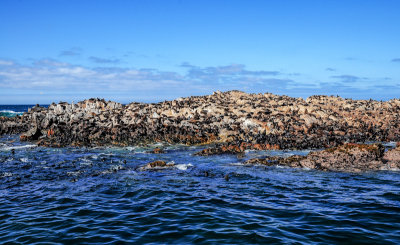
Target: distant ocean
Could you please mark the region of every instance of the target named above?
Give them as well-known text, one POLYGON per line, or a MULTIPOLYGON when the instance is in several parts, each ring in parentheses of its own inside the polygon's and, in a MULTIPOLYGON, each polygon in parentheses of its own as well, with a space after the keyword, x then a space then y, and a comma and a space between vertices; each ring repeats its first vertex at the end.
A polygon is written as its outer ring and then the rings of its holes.
MULTIPOLYGON (((33 107, 35 105, 0 105, 0 116, 13 117, 18 116, 16 115, 21 115, 25 112, 27 112, 29 108, 33 107)), ((48 105, 42 105, 40 106, 47 107, 48 107, 48 105)))

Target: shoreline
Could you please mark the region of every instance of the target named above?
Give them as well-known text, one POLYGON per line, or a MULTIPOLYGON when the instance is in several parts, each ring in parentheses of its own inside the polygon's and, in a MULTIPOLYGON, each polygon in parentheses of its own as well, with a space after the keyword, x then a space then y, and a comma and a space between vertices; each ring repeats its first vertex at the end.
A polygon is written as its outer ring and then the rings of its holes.
MULTIPOLYGON (((272 150, 337 149, 349 143, 382 142, 400 142, 400 100, 394 99, 383 102, 371 100, 354 100, 331 96, 312 96, 306 99, 275 95, 269 93, 261 94, 248 94, 240 91, 216 92, 207 96, 195 96, 150 104, 134 102, 126 105, 100 99, 89 99, 73 104, 62 102, 57 104, 53 103, 47 108, 36 105, 20 116, 12 117, 0 117, 0 135, 11 134, 20 134, 20 141, 33 142, 40 146, 56 147, 75 146, 131 146, 162 142, 173 144, 198 145, 213 145, 197 155, 226 154, 239 154, 246 150, 272 150)), ((383 156, 371 156, 375 160, 383 156)), ((313 168, 321 168, 319 164, 313 168)))

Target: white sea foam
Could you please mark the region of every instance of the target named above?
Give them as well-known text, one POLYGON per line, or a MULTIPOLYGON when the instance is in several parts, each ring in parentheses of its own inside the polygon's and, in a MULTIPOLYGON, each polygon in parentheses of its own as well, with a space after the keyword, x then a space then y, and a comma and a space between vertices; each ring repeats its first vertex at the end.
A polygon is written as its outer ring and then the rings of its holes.
POLYGON ((140 147, 130 146, 129 147, 125 147, 125 149, 132 152, 136 154, 147 153, 149 152, 140 147))
POLYGON ((234 162, 236 163, 231 163, 228 165, 237 166, 241 166, 246 165, 240 162, 234 162))
POLYGON ((10 110, 0 110, 0 113, 7 113, 18 114, 22 114, 25 112, 17 112, 10 110))
POLYGON ((88 166, 92 164, 93 162, 91 160, 84 158, 83 158, 81 163, 80 161, 80 165, 88 166))
POLYGON ((9 172, 5 172, 1 174, 0 173, 0 178, 7 177, 12 177, 13 175, 13 174, 9 172))
POLYGON ((177 169, 185 171, 186 170, 190 167, 194 166, 193 165, 189 163, 190 164, 178 164, 174 166, 177 168, 177 169))
POLYGON ((98 155, 92 155, 90 156, 92 159, 96 159, 94 160, 98 159, 98 155))
POLYGON ((20 161, 25 163, 29 161, 29 159, 27 158, 20 158, 20 161))
POLYGON ((1 146, 0 151, 11 151, 13 149, 15 150, 27 148, 33 148, 38 146, 36 145, 24 145, 20 146, 10 146, 2 147, 1 146))

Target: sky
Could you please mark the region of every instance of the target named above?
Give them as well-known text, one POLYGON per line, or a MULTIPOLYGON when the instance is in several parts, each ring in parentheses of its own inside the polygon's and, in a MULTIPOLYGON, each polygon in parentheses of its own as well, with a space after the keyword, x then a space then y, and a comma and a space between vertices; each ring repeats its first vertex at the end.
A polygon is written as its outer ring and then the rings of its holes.
POLYGON ((0 0, 0 104, 46 104, 60 101, 75 102, 88 98, 103 98, 123 103, 135 101, 154 102, 195 95, 205 95, 217 90, 224 91, 235 89, 253 93, 272 93, 305 98, 314 94, 337 95, 348 98, 386 100, 400 97, 400 0, 321 0, 317 1, 307 0, 297 1, 283 0, 243 1, 227 0, 159 0, 124 1, 120 0, 54 0, 44 1, 0 0))

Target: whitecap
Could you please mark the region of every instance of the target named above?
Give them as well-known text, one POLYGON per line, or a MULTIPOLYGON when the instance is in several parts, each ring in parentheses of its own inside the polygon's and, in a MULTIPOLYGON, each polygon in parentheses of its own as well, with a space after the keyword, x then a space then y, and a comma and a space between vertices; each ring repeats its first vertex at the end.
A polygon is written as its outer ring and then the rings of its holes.
POLYGON ((11 110, 0 110, 0 112, 11 113, 24 113, 22 112, 18 112, 11 110))
POLYGON ((27 148, 33 148, 38 146, 36 145, 23 145, 21 146, 9 146, 0 148, 1 151, 10 151, 14 149, 15 150, 27 148))
POLYGON ((29 159, 27 158, 20 158, 20 161, 25 163, 29 161, 29 159))
POLYGON ((98 159, 98 155, 91 155, 90 157, 95 160, 98 159))
POLYGON ((93 164, 94 163, 90 160, 85 158, 81 160, 83 161, 79 163, 81 164, 79 165, 83 165, 88 166, 93 164))
POLYGON ((237 166, 241 166, 246 165, 240 162, 234 162, 236 163, 231 163, 228 165, 237 166))
POLYGON ((0 178, 7 177, 12 177, 13 175, 13 174, 9 172, 5 172, 1 174, 0 173, 0 178))
POLYGON ((0 113, 6 113, 14 115, 21 115, 25 112, 18 112, 11 110, 0 110, 0 113))
POLYGON ((179 164, 175 165, 176 168, 180 170, 184 170, 183 171, 188 169, 188 168, 193 166, 193 165, 189 163, 190 164, 179 164))

